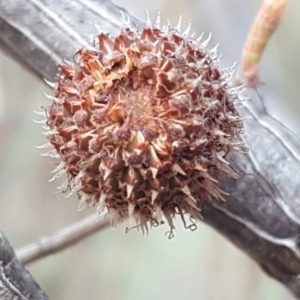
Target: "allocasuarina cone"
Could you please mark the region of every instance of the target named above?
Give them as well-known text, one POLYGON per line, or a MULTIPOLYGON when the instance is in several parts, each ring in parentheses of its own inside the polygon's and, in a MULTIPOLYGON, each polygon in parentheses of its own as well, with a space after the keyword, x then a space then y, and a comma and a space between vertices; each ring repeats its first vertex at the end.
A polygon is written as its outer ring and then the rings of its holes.
POLYGON ((229 70, 219 70, 216 50, 207 50, 207 43, 188 36, 189 27, 183 34, 178 26, 172 30, 169 25, 161 28, 159 17, 153 26, 150 19, 140 32, 128 22, 125 22, 119 35, 113 38, 103 33, 98 34, 95 45, 90 48, 83 48, 76 52, 73 63, 60 66, 57 82, 53 85, 54 89, 51 106, 46 108, 46 123, 49 127, 48 138, 62 162, 57 169, 57 177, 64 173, 67 174, 66 190, 78 193, 81 199, 81 205, 96 206, 102 211, 107 208, 113 224, 127 216, 135 220, 136 226, 143 230, 148 230, 149 225, 156 225, 166 220, 172 231, 174 227, 173 222, 174 215, 180 215, 185 223, 184 214, 195 215, 210 197, 222 199, 222 193, 218 184, 219 176, 235 176, 234 172, 226 159, 226 155, 233 150, 244 150, 245 146, 240 137, 243 127, 243 122, 233 103, 239 99, 237 90, 228 88, 229 70))

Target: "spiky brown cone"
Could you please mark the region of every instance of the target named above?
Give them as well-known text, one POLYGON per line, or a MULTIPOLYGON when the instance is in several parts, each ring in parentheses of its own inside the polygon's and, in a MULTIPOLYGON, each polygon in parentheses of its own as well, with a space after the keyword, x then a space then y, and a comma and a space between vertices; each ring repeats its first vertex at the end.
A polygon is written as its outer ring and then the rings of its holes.
POLYGON ((228 88, 228 71, 219 71, 216 50, 206 50, 206 42, 202 43, 192 38, 187 38, 188 30, 181 35, 180 29, 160 28, 159 19, 154 27, 149 23, 139 32, 129 24, 125 25, 118 36, 111 38, 105 33, 99 33, 94 47, 80 49, 75 56, 75 62, 67 65, 61 65, 58 81, 54 86, 53 103, 46 110, 47 124, 50 129, 48 137, 62 161, 57 170, 61 174, 65 172, 68 176, 67 187, 71 192, 78 191, 81 199, 81 204, 96 206, 101 210, 107 208, 113 224, 127 216, 135 220, 136 226, 148 231, 148 225, 157 225, 165 218, 173 232, 173 218, 177 213, 184 220, 184 213, 193 214, 211 197, 222 199, 223 192, 219 189, 218 180, 219 176, 235 176, 225 156, 232 150, 244 150, 245 147, 239 136, 243 127, 243 122, 234 105, 234 101, 238 100, 237 90, 228 88))

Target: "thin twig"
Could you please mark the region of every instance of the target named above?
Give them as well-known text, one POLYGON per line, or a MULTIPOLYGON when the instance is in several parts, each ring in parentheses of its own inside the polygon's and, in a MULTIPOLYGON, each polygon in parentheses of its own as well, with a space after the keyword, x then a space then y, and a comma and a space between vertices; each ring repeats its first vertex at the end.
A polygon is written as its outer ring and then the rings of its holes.
POLYGON ((109 221, 105 218, 99 219, 98 214, 95 214, 84 219, 79 222, 61 230, 53 235, 48 237, 44 237, 40 239, 36 242, 25 247, 17 251, 16 253, 19 261, 25 265, 44 257, 48 255, 53 254, 72 246, 83 239, 105 228, 109 225, 109 221))
POLYGON ((285 11, 287 4, 288 0, 264 0, 258 13, 253 23, 247 38, 242 55, 241 60, 241 64, 238 76, 238 81, 252 87, 256 87, 259 82, 258 75, 259 64, 261 57, 268 42, 274 32, 277 28, 285 11))

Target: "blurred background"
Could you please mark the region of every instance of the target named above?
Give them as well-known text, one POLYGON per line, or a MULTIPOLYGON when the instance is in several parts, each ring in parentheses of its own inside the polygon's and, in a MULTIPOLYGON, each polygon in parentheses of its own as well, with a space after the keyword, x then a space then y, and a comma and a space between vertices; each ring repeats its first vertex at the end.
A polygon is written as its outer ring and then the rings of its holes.
MULTIPOLYGON (((121 300, 146 300, 155 299, 170 300, 195 299, 216 300, 260 300, 291 300, 292 296, 278 283, 265 275, 253 261, 219 234, 205 224, 200 223, 196 232, 184 231, 179 221, 174 239, 168 240, 164 235, 168 228, 164 226, 151 230, 148 237, 134 231, 125 234, 125 228, 122 224, 115 230, 108 228, 64 251, 31 264, 27 267, 51 299, 94 300, 98 299, 121 300)), ((0 51, 0 227, 15 248, 19 249, 43 236, 49 235, 93 213, 93 209, 77 212, 78 199, 74 196, 67 199, 61 193, 55 196, 56 188, 61 182, 48 183, 54 165, 48 158, 42 157, 35 147, 44 143, 45 139, 41 133, 41 127, 32 121, 37 118, 33 112, 48 104, 43 92, 48 90, 44 83, 35 77, 5 54, 0 51)), ((239 59, 248 29, 261 3, 260 0, 245 1, 235 0, 150 0, 114 0, 118 5, 125 8, 138 18, 144 19, 146 8, 154 18, 159 9, 165 22, 168 17, 175 26, 179 15, 183 16, 184 24, 193 19, 193 31, 199 34, 203 31, 213 34, 211 46, 220 43, 219 51, 223 53, 223 66, 230 66, 239 59)), ((299 57, 300 43, 300 0, 290 0, 283 22, 268 46, 261 65, 262 90, 270 112, 285 122, 296 131, 300 132, 299 120, 300 116, 300 61, 299 57)))

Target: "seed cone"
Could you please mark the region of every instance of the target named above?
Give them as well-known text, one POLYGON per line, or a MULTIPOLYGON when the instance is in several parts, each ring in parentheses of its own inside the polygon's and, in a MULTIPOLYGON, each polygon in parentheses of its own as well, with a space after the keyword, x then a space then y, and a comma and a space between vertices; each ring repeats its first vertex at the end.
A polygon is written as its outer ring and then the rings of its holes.
POLYGON ((80 49, 74 57, 75 62, 60 66, 58 81, 54 85, 53 104, 46 109, 47 124, 50 130, 47 137, 62 161, 57 169, 59 177, 64 172, 69 176, 65 188, 78 193, 81 199, 81 206, 95 206, 102 210, 107 208, 113 224, 127 216, 135 221, 137 227, 147 231, 150 225, 158 225, 165 219, 171 228, 170 237, 174 228, 173 219, 176 214, 180 215, 186 227, 184 214, 195 216, 203 204, 211 198, 223 199, 224 193, 220 189, 218 183, 219 176, 237 176, 226 160, 226 155, 233 150, 246 150, 239 137, 244 124, 233 103, 238 99, 237 90, 228 88, 229 70, 219 71, 216 50, 206 50, 206 44, 187 36, 188 30, 181 35, 179 28, 171 29, 167 26, 160 28, 159 19, 153 27, 148 19, 147 25, 140 32, 128 23, 123 26, 119 35, 113 38, 100 32, 93 47, 80 49))

